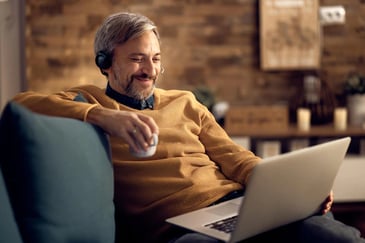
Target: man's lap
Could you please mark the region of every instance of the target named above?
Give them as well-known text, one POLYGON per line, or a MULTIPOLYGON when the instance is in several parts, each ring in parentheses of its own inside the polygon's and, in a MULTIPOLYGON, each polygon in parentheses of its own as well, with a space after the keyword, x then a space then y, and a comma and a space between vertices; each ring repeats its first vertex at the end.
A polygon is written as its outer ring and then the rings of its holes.
MULTIPOLYGON (((288 242, 292 243, 299 242, 321 243, 325 242, 348 243, 354 242, 359 243, 365 243, 364 239, 360 237, 360 232, 356 229, 350 226, 344 224, 334 219, 332 213, 327 213, 329 214, 318 216, 313 216, 301 221, 287 225, 245 240, 241 243, 284 242, 288 242)), ((199 243, 219 243, 220 241, 204 235, 197 233, 186 231, 186 234, 184 234, 175 240, 171 241, 171 243, 186 243, 190 242, 199 243)))

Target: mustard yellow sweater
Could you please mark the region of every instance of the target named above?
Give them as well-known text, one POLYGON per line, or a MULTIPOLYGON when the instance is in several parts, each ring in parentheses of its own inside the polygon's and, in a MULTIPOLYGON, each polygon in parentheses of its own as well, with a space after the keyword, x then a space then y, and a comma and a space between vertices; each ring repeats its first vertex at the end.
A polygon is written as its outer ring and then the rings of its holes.
POLYGON ((118 110, 125 110, 139 112, 153 117, 158 125, 160 133, 158 147, 155 155, 149 158, 139 159, 130 155, 127 144, 121 138, 111 137, 112 156, 115 172, 115 201, 117 224, 117 231, 122 231, 120 242, 146 242, 161 241, 170 227, 163 221, 169 217, 209 205, 231 191, 242 188, 245 184, 251 170, 259 160, 254 154, 242 147, 235 144, 217 123, 211 113, 201 104, 197 101, 191 92, 184 91, 155 89, 155 109, 135 110, 119 103, 105 95, 105 89, 101 89, 95 86, 88 85, 74 88, 51 95, 44 95, 32 92, 19 93, 14 99, 34 111, 44 114, 74 118, 85 121, 88 111, 97 105, 118 110), (76 102, 72 101, 80 91, 89 103, 76 102))

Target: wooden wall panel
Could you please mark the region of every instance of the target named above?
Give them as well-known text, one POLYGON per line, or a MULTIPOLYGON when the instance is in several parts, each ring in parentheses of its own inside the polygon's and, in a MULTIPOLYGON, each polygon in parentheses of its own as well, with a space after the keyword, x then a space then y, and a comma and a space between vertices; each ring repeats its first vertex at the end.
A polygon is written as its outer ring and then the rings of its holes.
POLYGON ((319 0, 295 0, 290 1, 284 0, 261 0, 259 9, 260 21, 260 40, 261 66, 263 70, 287 70, 320 69, 321 44, 321 29, 318 12, 319 0))

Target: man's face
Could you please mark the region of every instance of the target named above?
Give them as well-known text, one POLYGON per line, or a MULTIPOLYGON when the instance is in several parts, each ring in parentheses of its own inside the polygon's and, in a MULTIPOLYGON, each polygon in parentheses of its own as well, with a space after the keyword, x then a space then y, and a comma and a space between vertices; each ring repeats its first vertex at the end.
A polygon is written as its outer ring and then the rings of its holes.
POLYGON ((125 43, 117 46, 114 50, 114 54, 112 67, 106 70, 108 74, 110 86, 119 93, 141 100, 146 98, 152 94, 157 78, 161 70, 161 57, 159 41, 153 31, 147 31, 142 35, 134 39, 131 39, 125 43))

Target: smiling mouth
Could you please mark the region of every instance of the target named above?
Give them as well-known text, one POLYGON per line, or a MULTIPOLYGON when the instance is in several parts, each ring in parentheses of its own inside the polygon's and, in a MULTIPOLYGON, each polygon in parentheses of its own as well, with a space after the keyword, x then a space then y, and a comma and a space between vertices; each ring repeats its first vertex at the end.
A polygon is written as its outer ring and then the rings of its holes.
POLYGON ((153 82, 155 79, 155 77, 151 77, 146 74, 141 74, 143 75, 134 76, 134 80, 135 79, 142 82, 149 82, 149 81, 153 82))
POLYGON ((145 78, 137 77, 135 79, 139 81, 144 82, 153 81, 153 80, 149 78, 145 78))

